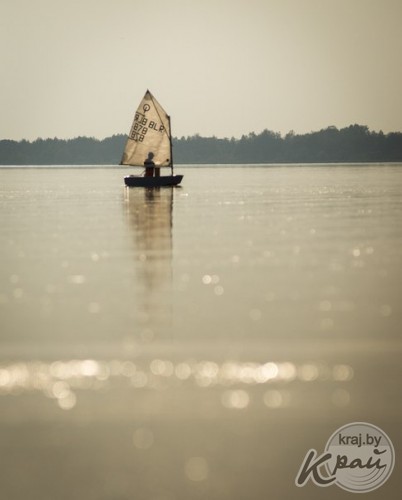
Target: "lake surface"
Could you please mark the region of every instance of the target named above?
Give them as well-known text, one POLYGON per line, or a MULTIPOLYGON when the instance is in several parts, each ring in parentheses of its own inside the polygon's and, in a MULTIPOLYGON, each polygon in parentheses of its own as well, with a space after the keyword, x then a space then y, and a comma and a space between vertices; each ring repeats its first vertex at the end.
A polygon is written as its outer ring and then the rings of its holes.
MULTIPOLYGON (((402 241, 402 165, 287 165, 278 166, 178 166, 176 172, 185 174, 182 187, 156 190, 126 189, 122 183, 128 168, 0 168, 0 487, 6 500, 84 499, 88 500, 289 499, 342 498, 346 494, 336 486, 323 489, 311 484, 296 489, 295 478, 306 452, 313 447, 321 454, 331 434, 342 425, 358 421, 376 424, 391 437, 397 456, 402 447, 401 353, 402 241)), ((370 494, 370 498, 399 498, 402 482, 397 466, 389 482, 370 494)))

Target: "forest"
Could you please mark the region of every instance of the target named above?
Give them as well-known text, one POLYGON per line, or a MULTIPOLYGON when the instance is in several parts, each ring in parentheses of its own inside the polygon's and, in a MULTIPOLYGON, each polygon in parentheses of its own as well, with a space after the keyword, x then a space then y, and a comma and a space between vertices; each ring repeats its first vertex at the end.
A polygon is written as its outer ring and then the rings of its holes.
MULTIPOLYGON (((319 131, 302 134, 297 134, 292 131, 284 135, 266 129, 258 134, 252 132, 238 139, 230 138, 204 137, 197 135, 172 139, 175 164, 250 164, 273 163, 338 163, 377 162, 402 162, 402 132, 387 133, 370 131, 368 127, 355 124, 341 129, 331 126, 319 131)), ((100 140, 95 138, 79 137, 72 139, 38 139, 31 142, 26 140, 17 141, 9 140, 0 140, 0 165, 119 165, 126 138, 122 133, 100 140)))

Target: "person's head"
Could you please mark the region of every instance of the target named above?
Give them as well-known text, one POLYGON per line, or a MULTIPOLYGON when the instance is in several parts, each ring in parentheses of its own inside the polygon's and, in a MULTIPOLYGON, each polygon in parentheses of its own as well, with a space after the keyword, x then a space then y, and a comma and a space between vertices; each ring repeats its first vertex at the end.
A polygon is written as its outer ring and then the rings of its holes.
POLYGON ((149 152, 148 155, 148 160, 152 160, 154 156, 155 155, 151 152, 149 152))

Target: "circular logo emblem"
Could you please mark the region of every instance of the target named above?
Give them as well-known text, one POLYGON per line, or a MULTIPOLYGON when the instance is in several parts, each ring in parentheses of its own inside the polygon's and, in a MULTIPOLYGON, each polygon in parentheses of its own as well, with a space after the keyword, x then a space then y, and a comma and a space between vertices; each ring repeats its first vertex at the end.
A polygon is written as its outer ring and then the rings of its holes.
POLYGON ((337 430, 328 440, 325 450, 330 453, 331 457, 325 465, 329 475, 336 477, 335 483, 345 490, 352 492, 369 492, 381 486, 389 477, 393 469, 395 460, 395 453, 391 440, 384 431, 372 424, 361 422, 355 422, 344 426, 337 430))

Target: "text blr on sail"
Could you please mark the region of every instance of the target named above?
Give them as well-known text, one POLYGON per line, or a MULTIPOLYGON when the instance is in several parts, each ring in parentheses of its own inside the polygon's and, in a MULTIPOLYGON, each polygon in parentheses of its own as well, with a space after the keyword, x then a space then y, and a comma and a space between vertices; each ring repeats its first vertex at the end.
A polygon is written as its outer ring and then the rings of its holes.
MULTIPOLYGON (((130 132, 129 138, 137 142, 143 142, 144 138, 148 131, 148 129, 152 129, 156 132, 163 133, 164 129, 165 130, 163 125, 159 124, 154 121, 149 121, 144 114, 137 111, 135 117, 132 128, 130 132)), ((144 112, 149 110, 149 105, 144 105, 144 112)))

